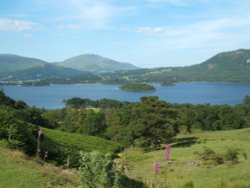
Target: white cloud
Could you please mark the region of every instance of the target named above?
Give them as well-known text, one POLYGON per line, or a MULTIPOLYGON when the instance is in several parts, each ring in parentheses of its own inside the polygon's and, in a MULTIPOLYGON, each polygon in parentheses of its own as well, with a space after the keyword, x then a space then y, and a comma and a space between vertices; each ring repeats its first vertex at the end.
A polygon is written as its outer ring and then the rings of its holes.
MULTIPOLYGON (((155 38, 147 38, 140 44, 148 49, 153 50, 191 49, 208 48, 220 48, 224 49, 233 48, 238 48, 250 40, 250 22, 250 16, 247 16, 247 19, 242 19, 242 17, 234 17, 228 18, 203 21, 187 25, 177 26, 166 26, 162 32, 161 31, 160 39, 155 40, 155 38)), ((141 33, 148 33, 152 32, 152 29, 148 28, 145 28, 140 30, 141 33)))
POLYGON ((136 32, 146 34, 154 35, 155 34, 159 34, 164 32, 164 29, 160 27, 141 27, 137 28, 136 32))
MULTIPOLYGON (((45 0, 41 2, 39 1, 34 1, 34 4, 41 9, 41 13, 44 9, 49 11, 50 15, 50 19, 48 21, 61 23, 67 25, 72 23, 76 23, 83 28, 97 29, 101 28, 105 28, 111 25, 115 21, 122 16, 127 15, 127 13, 134 10, 134 7, 130 6, 121 5, 120 3, 116 3, 112 1, 106 0, 62 0, 64 1, 58 0, 49 1, 45 0)), ((76 28, 71 28, 74 29, 76 28)))
POLYGON ((38 24, 30 21, 21 20, 9 19, 4 19, 0 18, 0 30, 11 31, 19 31, 30 30, 38 28, 39 26, 38 24))

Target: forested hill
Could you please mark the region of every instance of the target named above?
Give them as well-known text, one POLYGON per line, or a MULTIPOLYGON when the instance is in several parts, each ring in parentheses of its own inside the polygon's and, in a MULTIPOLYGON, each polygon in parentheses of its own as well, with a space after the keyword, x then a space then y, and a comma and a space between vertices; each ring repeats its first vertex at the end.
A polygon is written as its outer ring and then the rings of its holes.
POLYGON ((128 80, 133 81, 158 82, 195 82, 245 82, 250 83, 250 50, 240 49, 239 50, 227 52, 220 53, 207 60, 201 64, 183 67, 171 67, 163 68, 143 69, 127 71, 119 71, 119 72, 103 74, 102 76, 104 80, 119 80, 124 81, 128 80))

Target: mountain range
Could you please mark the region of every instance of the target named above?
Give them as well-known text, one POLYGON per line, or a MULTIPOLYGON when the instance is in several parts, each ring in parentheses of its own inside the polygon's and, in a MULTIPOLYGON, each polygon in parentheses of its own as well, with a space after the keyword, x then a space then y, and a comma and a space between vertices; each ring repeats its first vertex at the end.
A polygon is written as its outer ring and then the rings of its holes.
POLYGON ((41 80, 47 80, 62 79, 61 83, 75 83, 73 80, 77 80, 77 83, 88 82, 102 82, 111 83, 118 82, 118 83, 131 81, 148 82, 157 82, 161 83, 172 82, 243 82, 250 83, 250 50, 242 49, 220 53, 201 63, 196 65, 181 67, 168 67, 145 69, 141 69, 131 64, 120 62, 93 54, 86 54, 73 57, 58 63, 49 63, 45 61, 33 58, 30 58, 7 54, 0 54, 0 81, 41 80))
POLYGON ((163 68, 141 69, 129 71, 118 71, 120 72, 102 74, 102 79, 107 80, 111 78, 114 80, 126 81, 127 80, 133 81, 150 82, 206 82, 243 82, 250 83, 250 50, 242 49, 238 50, 220 53, 203 62, 200 64, 190 66, 182 67, 169 67, 163 68))
POLYGON ((8 54, 0 54, 0 80, 4 81, 31 80, 57 79, 73 78, 77 78, 81 77, 81 79, 86 78, 93 80, 97 80, 95 73, 104 72, 109 72, 119 70, 123 70, 136 69, 136 67, 131 64, 123 63, 113 60, 96 55, 88 54, 77 56, 58 63, 49 63, 45 61, 33 58, 24 57, 16 55, 8 54))

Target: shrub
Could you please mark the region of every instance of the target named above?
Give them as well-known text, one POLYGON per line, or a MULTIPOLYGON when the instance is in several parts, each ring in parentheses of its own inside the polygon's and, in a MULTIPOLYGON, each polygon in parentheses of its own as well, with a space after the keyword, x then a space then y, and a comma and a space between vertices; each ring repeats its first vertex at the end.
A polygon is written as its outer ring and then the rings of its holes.
POLYGON ((186 182, 182 187, 185 188, 194 188, 194 183, 191 181, 186 182))
POLYGON ((196 156, 197 154, 199 158, 203 163, 203 164, 208 165, 216 165, 223 164, 224 162, 223 157, 220 155, 216 153, 211 149, 206 147, 203 152, 195 152, 196 156))
POLYGON ((225 154, 224 155, 224 159, 227 161, 229 161, 233 164, 235 164, 239 162, 239 158, 238 157, 239 153, 239 149, 237 148, 228 148, 225 154))

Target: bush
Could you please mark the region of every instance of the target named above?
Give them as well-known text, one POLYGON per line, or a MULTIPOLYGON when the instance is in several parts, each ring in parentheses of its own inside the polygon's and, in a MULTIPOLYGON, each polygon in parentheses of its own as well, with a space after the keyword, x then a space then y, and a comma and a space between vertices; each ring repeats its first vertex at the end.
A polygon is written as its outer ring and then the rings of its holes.
POLYGON ((80 175, 80 179, 81 185, 85 188, 85 187, 90 188, 102 188, 106 187, 111 188, 145 188, 144 184, 142 182, 135 180, 130 179, 122 174, 116 170, 116 166, 112 159, 111 155, 109 154, 101 154, 101 153, 97 151, 93 151, 91 152, 80 152, 80 169, 79 167, 80 175))
POLYGON ((224 162, 223 157, 220 155, 214 152, 212 149, 208 148, 204 148, 204 151, 202 152, 197 152, 194 154, 198 155, 199 159, 204 163, 202 164, 209 165, 216 165, 223 164, 224 162))
POLYGON ((226 152, 223 154, 219 154, 215 153, 212 149, 208 148, 204 148, 204 151, 202 152, 195 152, 194 154, 198 155, 199 159, 204 163, 202 164, 209 165, 217 165, 222 164, 225 162, 223 161, 228 161, 232 164, 235 164, 239 162, 239 157, 238 157, 240 154, 241 153, 244 158, 247 159, 247 154, 243 151, 242 151, 238 148, 228 148, 226 152))
POLYGON ((187 182, 183 185, 183 188, 194 188, 194 183, 191 181, 187 182))
POLYGON ((235 164, 239 162, 239 158, 238 157, 239 153, 239 149, 237 148, 228 148, 225 154, 224 155, 224 159, 227 161, 229 161, 233 164, 235 164))

